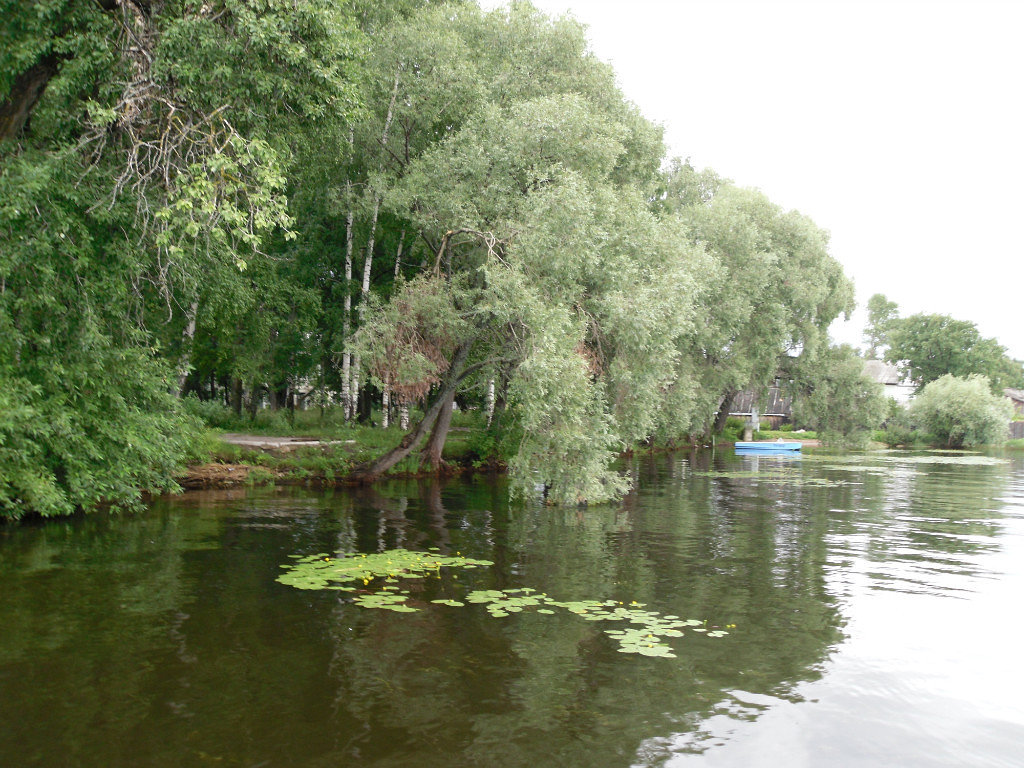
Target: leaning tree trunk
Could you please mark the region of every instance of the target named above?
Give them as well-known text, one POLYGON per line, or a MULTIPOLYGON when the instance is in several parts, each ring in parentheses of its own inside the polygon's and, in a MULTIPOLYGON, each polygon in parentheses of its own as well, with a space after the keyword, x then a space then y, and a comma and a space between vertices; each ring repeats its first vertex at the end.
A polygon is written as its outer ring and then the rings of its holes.
POLYGON ((422 451, 420 468, 425 471, 435 472, 442 467, 442 454, 444 446, 450 427, 453 413, 455 389, 452 388, 442 403, 432 431, 426 445, 422 451))
POLYGON ((713 434, 718 434, 722 432, 724 428, 729 415, 729 411, 733 400, 738 391, 729 389, 721 402, 713 424, 713 434))
POLYGON ((353 480, 369 482, 375 479, 408 456, 420 441, 435 424, 446 402, 450 402, 464 373, 463 368, 469 354, 471 343, 466 343, 458 347, 442 385, 420 421, 403 438, 399 445, 376 460, 354 470, 348 477, 353 480))

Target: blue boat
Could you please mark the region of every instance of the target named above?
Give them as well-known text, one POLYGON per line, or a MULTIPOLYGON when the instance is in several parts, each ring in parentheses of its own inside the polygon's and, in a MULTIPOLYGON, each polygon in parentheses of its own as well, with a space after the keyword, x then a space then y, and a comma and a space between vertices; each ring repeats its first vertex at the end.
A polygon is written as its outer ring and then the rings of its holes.
POLYGON ((773 442, 749 442, 739 441, 734 444, 735 450, 746 452, 768 453, 789 452, 800 451, 802 447, 802 442, 796 441, 784 441, 780 439, 773 442))

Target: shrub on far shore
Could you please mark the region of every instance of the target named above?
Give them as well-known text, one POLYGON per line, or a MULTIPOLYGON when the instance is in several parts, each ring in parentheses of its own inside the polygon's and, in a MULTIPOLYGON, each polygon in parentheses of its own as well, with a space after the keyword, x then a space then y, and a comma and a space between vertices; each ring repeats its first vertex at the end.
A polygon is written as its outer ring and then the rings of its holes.
POLYGON ((911 405, 910 414, 915 423, 934 436, 944 447, 955 448, 1004 443, 1007 436, 1007 427, 1012 415, 1012 407, 1004 398, 992 393, 989 381, 986 377, 978 375, 960 378, 948 374, 924 386, 911 405))

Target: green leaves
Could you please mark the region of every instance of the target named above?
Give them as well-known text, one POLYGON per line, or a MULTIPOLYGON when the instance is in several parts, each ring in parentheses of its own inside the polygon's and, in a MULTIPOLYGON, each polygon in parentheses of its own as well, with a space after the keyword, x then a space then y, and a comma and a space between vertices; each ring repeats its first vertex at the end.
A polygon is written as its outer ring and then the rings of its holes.
POLYGON ((278 582, 301 589, 322 589, 339 582, 362 582, 366 586, 371 580, 383 578, 421 578, 437 574, 441 568, 471 568, 492 565, 490 561, 467 558, 460 555, 444 556, 434 552, 415 552, 402 549, 396 549, 376 554, 355 554, 333 557, 324 553, 297 558, 295 563, 285 566, 286 572, 277 578, 278 582))
MULTIPOLYGON (((709 630, 706 622, 645 610, 643 604, 592 600, 559 601, 528 587, 521 588, 476 590, 467 593, 464 601, 448 598, 430 600, 431 604, 455 607, 482 604, 493 618, 507 618, 524 612, 549 616, 563 610, 591 622, 628 622, 632 627, 605 630, 605 634, 617 642, 619 652, 670 658, 676 658, 665 638, 681 638, 687 629, 715 638, 727 635, 726 629, 714 627, 709 630)), ((334 558, 324 553, 295 558, 295 563, 284 565, 285 571, 276 581, 300 589, 332 589, 355 592, 359 586, 341 586, 338 582, 361 582, 365 589, 375 580, 386 579, 380 592, 360 592, 352 601, 358 606, 406 613, 421 610, 409 604, 410 593, 393 584, 400 579, 420 579, 439 575, 441 568, 470 568, 493 565, 491 561, 455 556, 443 556, 434 552, 413 552, 401 548, 374 554, 349 554, 334 558)))
POLYGON ((988 379, 980 375, 958 378, 951 375, 946 375, 926 385, 918 394, 911 405, 911 416, 920 425, 950 448, 969 447, 991 443, 1001 443, 1007 439, 1007 426, 1012 414, 1012 407, 1007 399, 992 393, 988 379))
POLYGON ((886 321, 886 339, 889 345, 885 358, 904 367, 909 376, 921 387, 946 375, 962 378, 974 375, 988 377, 993 392, 1000 393, 1004 387, 1015 387, 1024 384, 1024 369, 1006 356, 1006 350, 993 339, 982 339, 974 323, 957 320, 947 315, 919 313, 906 318, 893 317, 886 321))
POLYGON ((818 431, 826 443, 852 445, 866 443, 871 430, 877 428, 886 416, 887 406, 882 387, 864 372, 864 360, 850 347, 829 345, 806 351, 790 364, 789 374, 792 378, 793 413, 798 423, 818 431))

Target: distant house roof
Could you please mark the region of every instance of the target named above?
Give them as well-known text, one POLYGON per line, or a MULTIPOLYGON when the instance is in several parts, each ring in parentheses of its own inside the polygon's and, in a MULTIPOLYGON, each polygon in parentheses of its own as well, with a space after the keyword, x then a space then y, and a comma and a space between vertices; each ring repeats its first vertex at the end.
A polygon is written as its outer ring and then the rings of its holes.
POLYGON ((869 359, 864 361, 864 369, 865 373, 877 382, 886 385, 899 385, 905 383, 904 378, 899 369, 896 365, 880 360, 869 359))
POLYGON ((1004 391, 1004 395, 1012 400, 1022 403, 1024 403, 1024 390, 1007 388, 1002 391, 1004 391))

